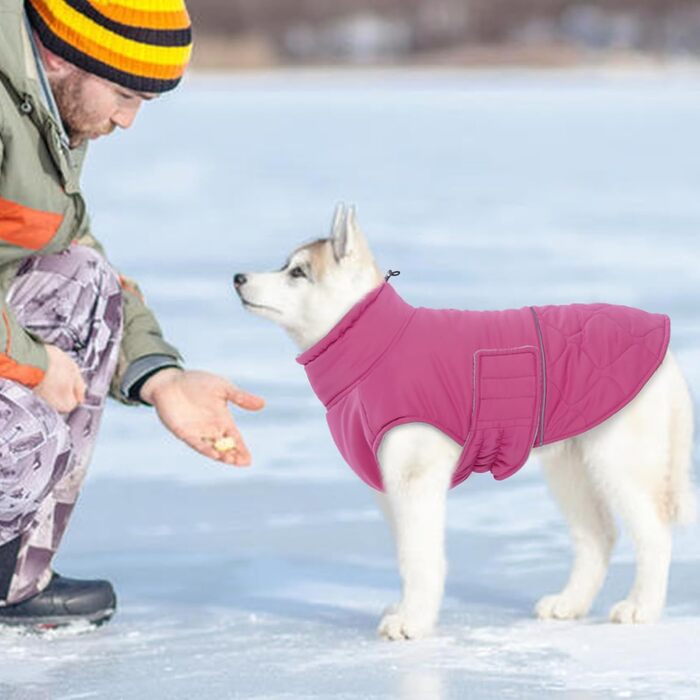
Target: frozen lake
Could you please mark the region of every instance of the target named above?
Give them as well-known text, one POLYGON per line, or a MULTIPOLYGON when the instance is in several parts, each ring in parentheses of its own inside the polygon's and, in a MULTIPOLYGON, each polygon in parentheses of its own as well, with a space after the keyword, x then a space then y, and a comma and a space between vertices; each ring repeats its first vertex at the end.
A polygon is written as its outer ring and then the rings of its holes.
POLYGON ((117 587, 121 609, 111 624, 92 634, 56 633, 39 638, 6 633, 0 636, 0 698, 7 700, 161 698, 308 698, 432 700, 503 697, 624 698, 699 698, 698 641, 700 637, 700 526, 677 532, 666 617, 656 626, 631 628, 606 624, 607 609, 625 594, 633 575, 632 545, 623 537, 613 559, 610 577, 589 619, 580 623, 541 624, 530 617, 538 596, 558 590, 568 574, 569 546, 564 523, 550 500, 535 460, 505 483, 476 475, 450 495, 448 540, 450 571, 441 624, 433 640, 394 645, 375 639, 375 627, 382 609, 397 598, 399 587, 391 541, 368 489, 346 467, 331 442, 322 411, 295 359, 296 349, 280 330, 244 312, 234 296, 230 279, 236 271, 276 269, 298 243, 325 235, 338 200, 353 202, 381 267, 402 270, 394 285, 411 304, 485 309, 540 304, 601 301, 633 305, 672 315, 672 343, 697 397, 700 393, 700 161, 696 130, 700 121, 700 73, 358 73, 192 76, 178 92, 145 106, 134 129, 94 145, 84 177, 95 231, 121 272, 137 278, 171 341, 181 349, 190 366, 218 371, 268 400, 264 413, 236 416, 253 454, 253 468, 241 471, 208 463, 168 436, 149 409, 110 405, 83 497, 56 563, 64 575, 108 577, 117 587))

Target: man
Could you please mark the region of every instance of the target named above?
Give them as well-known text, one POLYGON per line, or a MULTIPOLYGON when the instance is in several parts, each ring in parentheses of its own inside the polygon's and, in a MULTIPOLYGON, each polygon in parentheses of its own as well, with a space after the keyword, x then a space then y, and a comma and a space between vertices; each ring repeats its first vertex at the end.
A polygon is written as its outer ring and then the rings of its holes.
POLYGON ((111 617, 117 601, 109 582, 72 580, 55 574, 50 567, 83 481, 107 393, 128 404, 153 404, 164 426, 200 453, 230 465, 245 466, 251 459, 228 410, 228 401, 249 410, 261 409, 264 401, 209 373, 183 370, 179 351, 164 341, 159 326, 144 303, 137 286, 114 273, 92 233, 78 180, 88 141, 132 125, 142 103, 178 85, 190 56, 192 28, 182 0, 0 0, 0 369, 0 623, 55 626, 80 618, 97 624, 111 617))

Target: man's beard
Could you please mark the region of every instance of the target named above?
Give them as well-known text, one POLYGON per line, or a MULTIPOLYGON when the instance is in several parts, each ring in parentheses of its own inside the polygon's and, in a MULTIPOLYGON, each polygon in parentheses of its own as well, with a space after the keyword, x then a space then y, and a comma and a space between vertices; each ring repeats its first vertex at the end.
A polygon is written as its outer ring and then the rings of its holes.
POLYGON ((116 126, 112 123, 98 123, 85 98, 85 84, 88 77, 78 70, 60 78, 50 79, 50 84, 64 128, 69 138, 70 148, 75 148, 88 140, 111 133, 116 126))

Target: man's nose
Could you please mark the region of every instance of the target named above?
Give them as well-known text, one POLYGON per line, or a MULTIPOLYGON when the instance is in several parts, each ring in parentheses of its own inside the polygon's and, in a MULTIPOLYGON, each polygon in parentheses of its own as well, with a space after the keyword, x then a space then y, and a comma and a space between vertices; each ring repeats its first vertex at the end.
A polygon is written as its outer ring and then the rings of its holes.
POLYGON ((236 273, 233 278, 234 286, 237 289, 243 285, 247 282, 247 278, 245 274, 241 273, 236 273))
POLYGON ((123 129, 128 129, 133 123, 136 117, 139 108, 134 109, 121 109, 114 113, 112 117, 112 123, 123 129))

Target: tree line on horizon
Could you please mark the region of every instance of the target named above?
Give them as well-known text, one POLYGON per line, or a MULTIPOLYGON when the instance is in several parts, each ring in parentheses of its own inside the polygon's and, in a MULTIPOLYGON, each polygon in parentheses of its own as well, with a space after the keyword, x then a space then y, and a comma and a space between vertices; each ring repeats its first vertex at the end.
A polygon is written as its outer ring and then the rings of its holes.
POLYGON ((380 46, 383 40, 391 51, 413 53, 466 44, 491 45, 514 43, 566 43, 595 48, 627 48, 644 51, 700 53, 700 0, 192 0, 190 7, 196 34, 220 37, 263 36, 282 52, 293 53, 296 47, 316 46, 330 50, 336 44, 351 41, 380 46), (318 35, 331 36, 330 40, 313 42, 318 35))

